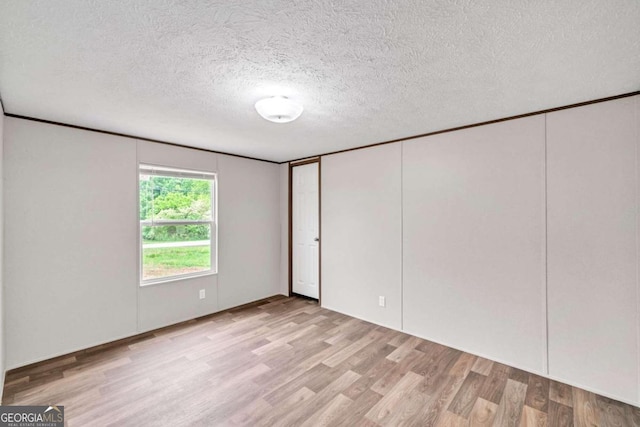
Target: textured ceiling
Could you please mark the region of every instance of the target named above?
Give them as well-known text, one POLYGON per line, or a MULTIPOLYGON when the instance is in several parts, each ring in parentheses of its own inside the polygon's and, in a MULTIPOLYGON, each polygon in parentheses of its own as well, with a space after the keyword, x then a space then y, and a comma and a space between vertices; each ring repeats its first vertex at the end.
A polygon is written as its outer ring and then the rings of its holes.
POLYGON ((372 0, 360 1, 300 0, 198 1, 154 0, 111 1, 97 0, 3 0, 0 4, 0 91, 6 112, 16 114, 272 160, 282 161, 634 91, 640 89, 640 0, 372 0), (259 98, 276 94, 287 95, 306 107, 301 119, 289 124, 272 124, 259 117, 252 106, 259 98))

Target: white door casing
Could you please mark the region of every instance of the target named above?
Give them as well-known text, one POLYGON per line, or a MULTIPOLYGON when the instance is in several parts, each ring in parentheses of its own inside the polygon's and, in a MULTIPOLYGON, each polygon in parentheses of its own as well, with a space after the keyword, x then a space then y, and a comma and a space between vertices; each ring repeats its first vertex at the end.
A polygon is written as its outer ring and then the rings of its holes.
POLYGON ((319 298, 319 178, 319 163, 312 163, 292 167, 292 289, 294 293, 317 299, 319 298))

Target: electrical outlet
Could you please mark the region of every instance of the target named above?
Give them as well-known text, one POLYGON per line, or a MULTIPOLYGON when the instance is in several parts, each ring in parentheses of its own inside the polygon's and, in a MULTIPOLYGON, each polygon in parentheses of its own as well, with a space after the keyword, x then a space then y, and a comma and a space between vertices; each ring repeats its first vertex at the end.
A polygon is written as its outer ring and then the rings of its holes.
POLYGON ((201 299, 205 299, 205 289, 201 289, 199 292, 199 298, 201 299))
POLYGON ((379 296, 379 306, 381 307, 385 307, 386 303, 386 298, 383 296, 379 296))

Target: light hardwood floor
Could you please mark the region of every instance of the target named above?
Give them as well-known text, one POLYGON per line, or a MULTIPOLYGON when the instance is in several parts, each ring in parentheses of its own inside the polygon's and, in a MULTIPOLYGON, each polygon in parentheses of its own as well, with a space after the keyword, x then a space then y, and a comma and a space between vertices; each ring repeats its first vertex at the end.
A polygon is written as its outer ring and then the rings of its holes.
POLYGON ((6 379, 3 405, 55 404, 64 405, 68 426, 249 425, 309 426, 326 425, 359 426, 398 426, 402 425, 435 426, 640 426, 640 409, 510 367, 321 308, 316 303, 300 298, 273 297, 238 309, 205 317, 114 344, 91 349, 9 372, 6 379))

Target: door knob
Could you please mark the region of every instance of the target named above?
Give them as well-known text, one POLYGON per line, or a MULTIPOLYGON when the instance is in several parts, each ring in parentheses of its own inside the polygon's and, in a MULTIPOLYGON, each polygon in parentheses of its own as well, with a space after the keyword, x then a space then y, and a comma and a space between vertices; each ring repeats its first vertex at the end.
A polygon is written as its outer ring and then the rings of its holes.
POLYGON ((314 241, 318 242, 319 241, 319 237, 315 237, 317 238, 314 238, 314 241))

